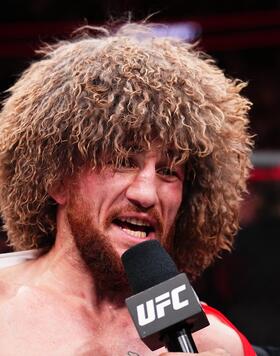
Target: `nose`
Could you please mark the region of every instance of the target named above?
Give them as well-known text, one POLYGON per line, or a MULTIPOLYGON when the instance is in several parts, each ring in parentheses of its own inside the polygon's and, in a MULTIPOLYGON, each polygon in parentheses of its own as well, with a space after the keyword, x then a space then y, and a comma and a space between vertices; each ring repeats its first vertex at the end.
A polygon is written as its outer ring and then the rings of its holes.
POLYGON ((146 170, 138 172, 134 179, 128 187, 126 191, 126 196, 129 201, 136 206, 147 209, 152 207, 156 204, 157 200, 156 174, 154 170, 146 170))

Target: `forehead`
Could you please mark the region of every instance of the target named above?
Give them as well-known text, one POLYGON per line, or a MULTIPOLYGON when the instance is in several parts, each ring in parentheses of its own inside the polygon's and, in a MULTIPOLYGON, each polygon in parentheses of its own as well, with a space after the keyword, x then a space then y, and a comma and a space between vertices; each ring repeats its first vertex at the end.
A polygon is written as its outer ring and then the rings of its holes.
MULTIPOLYGON (((158 140, 150 143, 147 141, 145 145, 131 144, 125 148, 123 154, 117 155, 117 160, 119 159, 121 161, 124 159, 131 157, 148 158, 152 157, 158 160, 162 160, 167 161, 173 164, 181 164, 185 163, 187 159, 186 160, 185 152, 181 152, 181 151, 171 146, 168 146, 158 140)), ((107 153, 107 159, 111 160, 115 155, 114 153, 110 154, 107 153)), ((106 159, 104 163, 106 164, 106 159)))
POLYGON ((130 151, 129 156, 137 157, 142 158, 152 158, 157 160, 158 161, 162 161, 162 160, 166 161, 171 162, 178 157, 179 153, 178 151, 169 149, 164 149, 161 147, 152 145, 150 149, 140 149, 140 148, 133 150, 130 151))
POLYGON ((178 170, 184 174, 186 166, 186 160, 183 160, 182 157, 178 151, 170 149, 171 150, 163 150, 161 146, 153 145, 148 149, 144 149, 140 147, 133 147, 125 157, 121 156, 116 160, 111 156, 107 154, 104 159, 100 165, 94 166, 86 164, 85 166, 81 167, 76 176, 77 179, 80 180, 81 176, 86 175, 92 176, 101 177, 105 174, 111 173, 113 167, 118 168, 122 168, 128 164, 128 168, 131 164, 130 159, 132 159, 136 165, 143 166, 147 164, 151 163, 157 167, 163 167, 161 166, 172 168, 178 170), (176 159, 178 155, 182 158, 180 159, 176 159))

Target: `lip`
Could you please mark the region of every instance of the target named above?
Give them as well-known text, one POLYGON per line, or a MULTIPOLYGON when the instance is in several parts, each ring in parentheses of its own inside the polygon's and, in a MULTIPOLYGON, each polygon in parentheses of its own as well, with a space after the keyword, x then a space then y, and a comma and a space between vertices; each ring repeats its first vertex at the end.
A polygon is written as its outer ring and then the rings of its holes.
POLYGON ((157 230, 157 226, 158 224, 156 220, 149 216, 144 213, 127 213, 125 214, 116 216, 114 220, 117 219, 134 219, 141 220, 145 223, 149 224, 155 231, 157 230))
POLYGON ((151 240, 155 240, 156 238, 156 234, 155 232, 151 232, 148 237, 142 238, 138 238, 131 235, 126 232, 120 227, 116 224, 112 223, 110 228, 109 235, 111 235, 111 241, 112 243, 117 245, 121 250, 125 250, 135 245, 145 241, 151 240))

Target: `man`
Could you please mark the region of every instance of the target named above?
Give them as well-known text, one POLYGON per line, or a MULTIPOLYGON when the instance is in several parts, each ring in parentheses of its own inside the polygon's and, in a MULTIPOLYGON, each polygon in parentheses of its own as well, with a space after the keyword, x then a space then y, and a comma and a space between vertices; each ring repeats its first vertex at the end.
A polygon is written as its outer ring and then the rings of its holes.
MULTIPOLYGON (((103 28, 95 38, 85 34, 69 42, 65 41, 45 48, 42 60, 32 64, 12 88, 2 110, 0 127, 1 209, 10 244, 18 251, 35 250, 30 252, 17 252, 16 257, 25 259, 1 270, 0 345, 4 355, 167 355, 165 348, 152 352, 139 339, 124 303, 129 291, 120 258, 121 253, 139 242, 157 238, 176 261, 178 268, 194 279, 224 250, 229 250, 238 226, 238 208, 248 172, 251 141, 247 132, 247 113, 250 103, 238 94, 245 84, 227 78, 214 64, 212 60, 196 51, 192 46, 176 39, 154 37, 148 25, 126 24, 113 35, 103 28)), ((193 335, 201 355, 254 355, 246 340, 217 313, 205 306, 211 325, 193 335)))

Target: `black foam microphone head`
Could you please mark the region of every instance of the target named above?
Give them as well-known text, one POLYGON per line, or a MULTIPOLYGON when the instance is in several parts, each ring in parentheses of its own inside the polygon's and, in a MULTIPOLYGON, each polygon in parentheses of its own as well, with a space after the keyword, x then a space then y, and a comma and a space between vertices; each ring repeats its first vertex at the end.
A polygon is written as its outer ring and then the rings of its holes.
POLYGON ((150 240, 138 244, 127 250, 121 257, 127 276, 130 286, 135 294, 145 290, 169 279, 176 276, 179 273, 174 262, 170 256, 157 240, 150 240))

